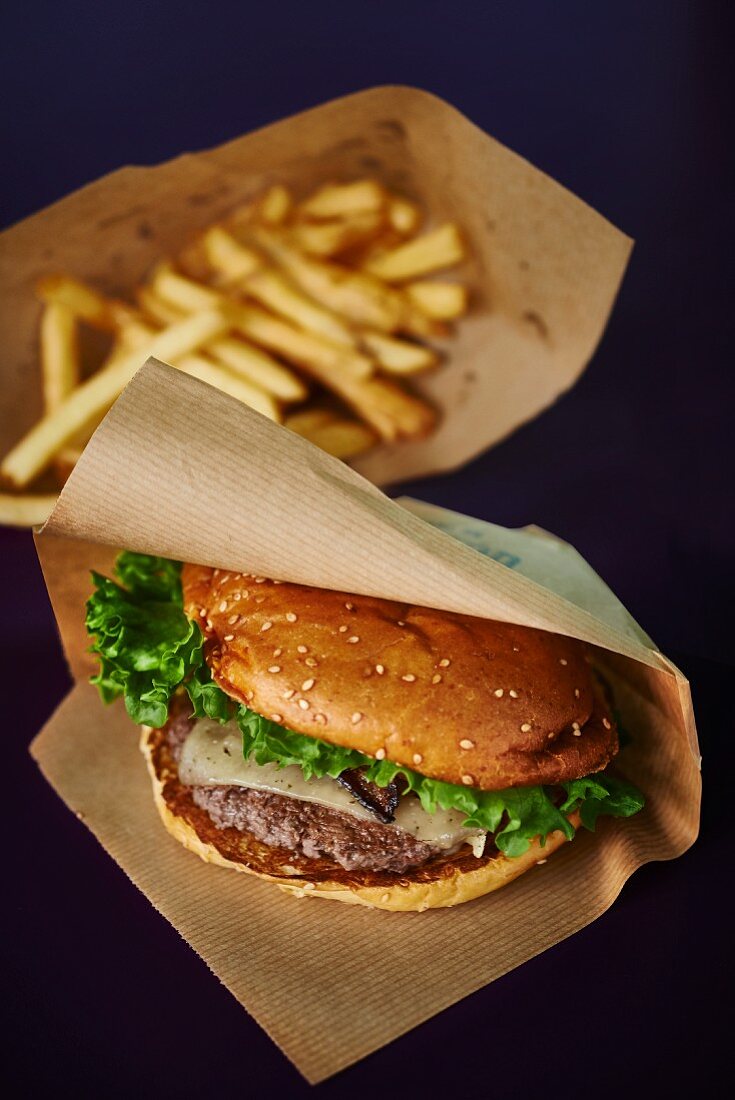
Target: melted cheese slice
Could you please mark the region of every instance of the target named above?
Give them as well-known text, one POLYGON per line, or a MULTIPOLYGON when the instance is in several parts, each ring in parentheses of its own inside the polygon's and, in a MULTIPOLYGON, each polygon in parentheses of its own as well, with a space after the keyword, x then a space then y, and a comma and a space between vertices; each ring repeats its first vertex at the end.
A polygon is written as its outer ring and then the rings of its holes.
MULTIPOLYGON (((274 764, 259 765, 242 757, 242 734, 235 723, 221 724, 208 718, 197 721, 184 744, 179 765, 179 779, 188 786, 238 786, 271 792, 328 807, 374 823, 378 819, 335 780, 328 777, 306 780, 297 764, 279 768, 274 764)), ((393 824, 386 826, 404 830, 419 840, 445 850, 456 849, 463 843, 470 843, 477 857, 482 855, 486 833, 462 827, 463 814, 457 811, 437 809, 433 814, 427 813, 414 795, 400 799, 393 824)))

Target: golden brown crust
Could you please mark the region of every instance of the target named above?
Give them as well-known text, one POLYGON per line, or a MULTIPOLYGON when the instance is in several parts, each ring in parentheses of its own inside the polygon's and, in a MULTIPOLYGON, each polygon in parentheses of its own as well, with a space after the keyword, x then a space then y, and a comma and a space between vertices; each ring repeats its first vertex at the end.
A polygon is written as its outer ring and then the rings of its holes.
POLYGON ((605 768, 617 751, 617 733, 603 700, 597 699, 583 646, 572 639, 525 627, 401 604, 393 601, 312 588, 187 564, 182 573, 185 613, 198 621, 208 639, 207 656, 215 679, 226 692, 287 728, 410 767, 430 777, 489 790, 529 784, 559 782, 605 768))
MULTIPOLYGON (((331 860, 306 858, 288 850, 264 845, 251 834, 231 828, 217 829, 205 811, 196 805, 188 788, 179 782, 177 767, 168 745, 165 731, 143 727, 140 744, 151 777, 156 805, 164 825, 174 838, 205 861, 272 881, 283 890, 301 897, 318 897, 393 911, 423 911, 430 908, 449 907, 477 898, 505 885, 547 857, 566 841, 560 831, 549 836, 543 849, 536 840, 523 856, 510 860, 489 845, 489 851, 478 860, 467 847, 452 855, 438 858, 402 875, 372 871, 347 871, 331 860)), ((578 814, 569 817, 574 825, 578 825, 578 814)))

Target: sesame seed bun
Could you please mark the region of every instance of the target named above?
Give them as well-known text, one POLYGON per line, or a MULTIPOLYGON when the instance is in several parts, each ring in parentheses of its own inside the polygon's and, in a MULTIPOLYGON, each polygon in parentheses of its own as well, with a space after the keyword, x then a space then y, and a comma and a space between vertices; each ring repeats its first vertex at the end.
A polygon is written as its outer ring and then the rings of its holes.
POLYGON ((617 733, 605 702, 597 692, 584 647, 573 639, 521 626, 402 604, 392 601, 313 588, 186 564, 182 574, 185 612, 199 623, 207 640, 207 659, 217 684, 231 696, 285 727, 380 759, 386 758, 433 778, 488 790, 524 785, 559 783, 604 769, 618 750, 617 733))
MULTIPOLYGON (((400 875, 388 872, 348 871, 330 860, 308 858, 287 850, 267 846, 248 833, 232 828, 217 829, 205 811, 196 805, 189 789, 179 782, 177 768, 166 739, 166 731, 143 727, 140 744, 152 781, 155 802, 165 828, 178 842, 208 863, 257 876, 277 884, 284 891, 302 897, 317 897, 387 910, 408 912, 453 906, 485 895, 505 885, 549 856, 566 841, 560 831, 549 836, 544 848, 535 840, 524 855, 511 860, 494 849, 477 859, 466 845, 459 853, 437 859, 400 875)), ((568 818, 576 826, 580 823, 576 812, 568 818)))

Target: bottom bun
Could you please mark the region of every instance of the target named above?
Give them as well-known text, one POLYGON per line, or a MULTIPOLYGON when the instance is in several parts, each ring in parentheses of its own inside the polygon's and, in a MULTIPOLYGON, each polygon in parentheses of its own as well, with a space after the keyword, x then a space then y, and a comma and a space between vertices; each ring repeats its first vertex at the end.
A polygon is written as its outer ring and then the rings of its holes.
MULTIPOLYGON (((495 849, 477 859, 465 845, 462 852, 433 859, 419 867, 401 874, 371 871, 347 871, 332 860, 306 858, 286 849, 266 846, 250 833, 230 828, 218 829, 204 810, 195 805, 188 788, 179 782, 177 766, 168 747, 165 731, 142 727, 140 747, 145 757, 152 782, 155 804, 165 827, 176 840, 207 863, 251 874, 276 884, 282 890, 298 897, 317 897, 391 911, 420 912, 433 908, 451 907, 483 896, 507 884, 546 858, 567 841, 559 830, 548 836, 544 847, 535 839, 523 856, 510 859, 495 849)), ((576 812, 568 817, 575 828, 580 822, 576 812)))

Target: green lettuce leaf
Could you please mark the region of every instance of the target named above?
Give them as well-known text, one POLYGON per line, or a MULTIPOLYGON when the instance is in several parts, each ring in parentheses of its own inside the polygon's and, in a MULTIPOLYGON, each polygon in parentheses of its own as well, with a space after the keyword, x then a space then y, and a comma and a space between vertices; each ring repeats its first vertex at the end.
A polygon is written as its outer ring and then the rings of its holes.
POLYGON ((115 571, 126 587, 96 573, 92 574, 95 591, 87 602, 86 627, 93 640, 91 651, 99 656, 99 671, 92 679, 106 704, 123 694, 127 712, 136 723, 159 727, 167 721, 171 697, 182 684, 186 688, 197 717, 207 716, 227 722, 233 715, 236 705, 213 682, 203 654, 204 638, 197 624, 189 620, 183 612, 179 564, 161 558, 126 552, 118 558, 115 571))
POLYGON ((563 786, 568 797, 559 809, 568 813, 579 808, 582 824, 589 830, 594 831, 598 817, 602 815, 620 817, 628 817, 634 815, 643 808, 645 800, 641 792, 632 785, 610 774, 598 774, 567 782, 563 786))
POLYGON ((638 812, 645 802, 641 793, 625 781, 602 773, 563 783, 557 789, 540 786, 513 788, 489 792, 432 779, 405 767, 291 731, 235 702, 214 683, 204 656, 204 638, 197 624, 188 620, 182 609, 181 564, 158 557, 126 552, 119 557, 114 571, 122 584, 93 573, 95 589, 87 604, 86 628, 94 639, 91 650, 99 655, 100 669, 93 679, 106 703, 123 694, 128 714, 137 723, 160 727, 167 720, 171 696, 182 686, 188 693, 195 715, 225 722, 235 718, 243 736, 243 755, 259 764, 298 765, 306 778, 336 777, 349 768, 366 768, 366 778, 383 787, 402 775, 409 791, 415 792, 426 812, 455 809, 465 815, 464 825, 493 833, 496 846, 510 858, 522 855, 537 836, 543 846, 548 836, 558 829, 570 840, 576 832, 565 816, 578 809, 583 826, 594 831, 599 815, 626 817, 638 812))

